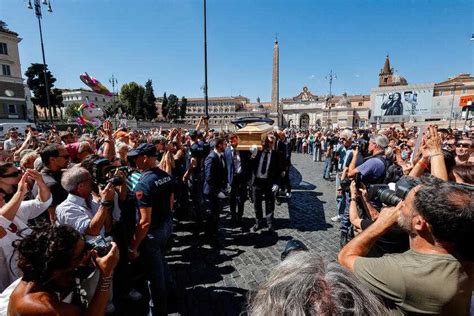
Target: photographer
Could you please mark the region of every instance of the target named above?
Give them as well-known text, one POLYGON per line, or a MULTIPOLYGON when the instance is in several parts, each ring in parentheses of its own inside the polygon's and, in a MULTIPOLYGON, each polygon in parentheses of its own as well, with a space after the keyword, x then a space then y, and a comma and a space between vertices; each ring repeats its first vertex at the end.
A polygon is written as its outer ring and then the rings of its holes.
POLYGON ((65 171, 60 182, 69 194, 65 201, 58 206, 56 210, 56 216, 58 224, 63 225, 69 225, 73 227, 90 239, 94 236, 102 235, 111 228, 112 220, 110 209, 112 208, 113 204, 114 189, 112 184, 108 184, 100 194, 100 201, 92 199, 93 179, 90 173, 83 167, 76 166, 65 171))
POLYGON ((117 246, 113 242, 110 250, 104 257, 99 257, 94 250, 88 251, 80 233, 71 227, 61 225, 57 226, 42 227, 34 230, 31 234, 16 242, 15 246, 19 254, 18 266, 23 273, 23 277, 19 282, 10 297, 8 307, 8 315, 104 315, 109 296, 112 274, 119 257, 117 246), (87 308, 62 301, 76 286, 76 274, 77 268, 92 259, 100 274, 99 283, 95 289, 92 300, 87 308))
POLYGON ((401 313, 460 315, 468 315, 474 280, 472 262, 474 258, 472 250, 472 227, 474 227, 474 201, 472 193, 453 184, 431 179, 417 186, 408 193, 405 199, 395 207, 384 208, 375 222, 350 242, 340 251, 338 259, 341 264, 354 272, 357 277, 401 313), (378 258, 366 258, 369 251, 377 240, 398 222, 401 228, 408 232, 410 240, 410 250, 403 253, 388 255, 378 258))
MULTIPOLYGON (((363 184, 361 188, 357 188, 356 182, 352 180, 350 187, 349 212, 350 222, 358 233, 362 232, 375 222, 379 215, 379 211, 370 203, 367 190, 363 184), (365 213, 369 215, 369 218, 361 218, 359 215, 358 204, 363 206, 365 213)), ((407 233, 402 230, 398 227, 394 226, 376 241, 374 245, 371 248, 367 255, 369 257, 380 257, 385 254, 394 253, 400 253, 409 249, 409 242, 407 233)))

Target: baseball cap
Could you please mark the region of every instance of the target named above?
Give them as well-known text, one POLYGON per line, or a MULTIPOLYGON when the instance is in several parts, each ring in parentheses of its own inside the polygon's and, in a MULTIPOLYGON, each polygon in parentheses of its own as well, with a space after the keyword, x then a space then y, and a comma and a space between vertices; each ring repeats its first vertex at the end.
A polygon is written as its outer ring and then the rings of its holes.
POLYGON ((166 144, 167 140, 167 138, 163 136, 159 135, 160 136, 154 136, 151 141, 153 145, 160 144, 166 144))
POLYGON ((384 135, 376 134, 371 137, 371 140, 377 144, 380 148, 384 148, 388 147, 389 142, 388 138, 384 135))
POLYGON ((142 155, 152 156, 156 156, 156 148, 153 144, 143 143, 136 148, 128 152, 127 156, 132 157, 142 155))

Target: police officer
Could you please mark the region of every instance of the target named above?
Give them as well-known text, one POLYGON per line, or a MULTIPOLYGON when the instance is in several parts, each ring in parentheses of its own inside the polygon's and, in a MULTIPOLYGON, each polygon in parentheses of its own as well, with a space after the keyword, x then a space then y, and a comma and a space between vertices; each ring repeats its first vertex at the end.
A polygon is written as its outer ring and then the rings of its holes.
POLYGON ((140 180, 134 188, 140 219, 135 231, 129 250, 129 256, 132 260, 141 255, 145 264, 145 273, 150 285, 151 296, 153 304, 153 315, 162 315, 167 313, 167 293, 174 285, 165 257, 166 244, 172 232, 172 213, 174 197, 174 181, 168 173, 156 167, 156 147, 151 144, 144 143, 128 153, 128 157, 134 157, 137 168, 143 173, 140 180))

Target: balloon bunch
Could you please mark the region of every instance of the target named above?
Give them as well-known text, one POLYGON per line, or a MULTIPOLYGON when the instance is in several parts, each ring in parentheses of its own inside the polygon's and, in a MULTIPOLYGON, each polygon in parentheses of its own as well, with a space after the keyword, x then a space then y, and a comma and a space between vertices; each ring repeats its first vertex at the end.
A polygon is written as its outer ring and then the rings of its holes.
POLYGON ((103 111, 99 108, 95 107, 95 103, 89 102, 89 100, 86 96, 86 101, 82 104, 75 110, 75 116, 77 124, 81 125, 89 131, 93 131, 102 125, 101 120, 98 118, 103 116, 103 111))
POLYGON ((89 87, 95 92, 104 95, 109 96, 113 96, 113 94, 99 81, 95 78, 89 76, 87 72, 84 72, 86 73, 80 75, 80 78, 83 83, 89 87))

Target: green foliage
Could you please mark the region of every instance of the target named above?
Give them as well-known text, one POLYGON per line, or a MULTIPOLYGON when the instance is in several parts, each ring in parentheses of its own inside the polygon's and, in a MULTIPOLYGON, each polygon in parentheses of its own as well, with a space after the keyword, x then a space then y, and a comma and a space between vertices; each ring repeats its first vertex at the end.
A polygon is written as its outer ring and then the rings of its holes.
POLYGON ((147 119, 153 119, 157 116, 155 103, 156 99, 153 88, 151 79, 148 79, 146 83, 145 84, 145 91, 144 100, 146 109, 146 113, 147 119))
MULTIPOLYGON (((25 75, 27 78, 27 84, 29 88, 33 93, 34 96, 30 99, 34 104, 39 106, 42 108, 47 108, 47 96, 45 87, 44 76, 44 69, 43 64, 32 63, 25 73, 25 75)), ((56 80, 46 65, 46 78, 48 83, 50 102, 51 107, 54 109, 54 116, 57 117, 57 108, 63 107, 63 100, 61 91, 58 89, 53 89, 55 84, 56 80)))
POLYGON ((181 98, 180 107, 180 118, 183 119, 184 119, 184 118, 186 114, 187 104, 187 100, 184 96, 181 98))
POLYGON ((124 104, 125 108, 124 110, 127 115, 131 115, 138 119, 144 119, 145 117, 144 100, 145 88, 135 82, 129 82, 131 83, 124 84, 121 88, 120 97, 120 101, 124 104))
POLYGON ((175 120, 180 117, 179 101, 178 97, 176 95, 172 94, 170 94, 168 98, 168 119, 173 120, 175 120))
POLYGON ((168 99, 166 93, 166 91, 163 96, 162 107, 162 116, 165 118, 169 117, 168 116, 169 109, 168 106, 168 99))

